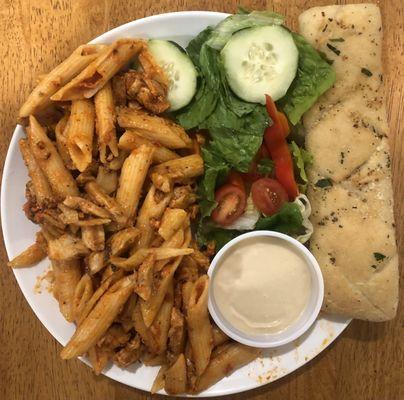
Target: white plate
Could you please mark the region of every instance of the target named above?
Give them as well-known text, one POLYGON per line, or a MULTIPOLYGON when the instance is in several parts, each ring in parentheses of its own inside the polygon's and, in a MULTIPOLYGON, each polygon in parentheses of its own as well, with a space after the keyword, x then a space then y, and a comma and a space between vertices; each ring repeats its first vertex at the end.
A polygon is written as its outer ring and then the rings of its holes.
MULTIPOLYGON (((350 320, 339 317, 320 316, 310 330, 295 343, 264 352, 264 356, 232 374, 198 396, 215 396, 236 393, 255 388, 285 376, 309 361, 322 351, 346 328, 350 320)), ((13 258, 33 242, 37 227, 26 218, 22 210, 25 199, 25 185, 28 179, 27 173, 18 148, 18 140, 24 136, 23 129, 17 125, 8 150, 3 175, 1 195, 1 208, 2 226, 6 248, 9 258, 13 258)), ((109 42, 122 37, 146 37, 161 38, 173 40, 184 46, 198 33, 209 25, 215 25, 228 14, 212 12, 178 12, 147 17, 118 27, 96 38, 93 42, 109 42)), ((59 311, 57 301, 44 289, 40 295, 33 290, 37 281, 37 277, 46 271, 50 262, 46 260, 32 268, 14 270, 15 277, 25 297, 36 315, 56 340, 65 345, 74 331, 74 325, 66 322, 59 311)), ((116 366, 112 366, 104 372, 106 376, 130 386, 147 391, 150 389, 158 368, 137 365, 129 369, 124 370, 116 366)))

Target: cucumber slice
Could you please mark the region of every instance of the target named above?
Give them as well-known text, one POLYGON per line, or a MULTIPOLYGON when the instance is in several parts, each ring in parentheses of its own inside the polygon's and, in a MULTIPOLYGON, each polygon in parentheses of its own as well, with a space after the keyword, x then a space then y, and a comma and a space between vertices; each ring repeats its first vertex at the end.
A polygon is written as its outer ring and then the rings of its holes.
POLYGON ((228 82, 234 93, 242 99, 249 102, 265 104, 265 94, 270 95, 274 101, 283 97, 286 93, 296 75, 298 63, 298 50, 289 31, 280 26, 265 26, 243 30, 233 35, 222 50, 221 55, 228 82))
POLYGON ((157 62, 164 70, 169 80, 168 99, 170 106, 170 111, 174 111, 184 107, 190 102, 196 92, 197 80, 197 72, 192 62, 184 50, 177 44, 169 41, 153 39, 148 42, 149 50, 157 62))

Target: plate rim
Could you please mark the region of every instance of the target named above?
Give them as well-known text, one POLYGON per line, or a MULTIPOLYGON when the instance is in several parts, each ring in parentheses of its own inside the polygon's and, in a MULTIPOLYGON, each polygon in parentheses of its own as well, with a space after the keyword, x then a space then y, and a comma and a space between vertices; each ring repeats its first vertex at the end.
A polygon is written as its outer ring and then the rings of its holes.
MULTIPOLYGON (((6 252, 9 259, 12 252, 10 239, 8 231, 4 222, 8 219, 7 214, 7 192, 6 187, 10 187, 10 172, 12 167, 11 162, 14 153, 10 150, 18 147, 19 131, 24 129, 17 123, 8 146, 5 160, 3 168, 0 197, 0 209, 1 225, 6 252)), ((92 39, 87 43, 95 43, 102 42, 106 37, 118 34, 139 23, 144 23, 161 20, 175 16, 181 18, 186 18, 191 16, 212 17, 220 17, 224 18, 230 14, 221 12, 197 10, 199 11, 179 11, 157 14, 137 19, 118 26, 111 29, 92 39)), ((260 382, 253 380, 251 385, 246 385, 241 389, 222 389, 221 394, 207 393, 202 392, 196 396, 190 395, 180 397, 202 397, 224 396, 244 392, 258 388, 276 381, 292 373, 303 366, 307 364, 315 358, 340 336, 350 323, 352 319, 336 316, 341 318, 340 323, 344 324, 339 333, 330 338, 327 343, 318 351, 313 355, 302 361, 296 362, 293 367, 288 369, 286 373, 282 373, 273 380, 260 382)), ((22 280, 17 271, 13 269, 13 273, 21 292, 34 314, 52 337, 63 346, 64 340, 50 328, 45 315, 40 309, 36 309, 33 302, 20 281, 22 280)), ((107 375, 108 370, 102 373, 105 377, 150 394, 150 390, 138 386, 130 385, 119 377, 111 377, 107 375)), ((88 362, 84 357, 80 357, 80 360, 89 366, 88 362)), ((168 395, 161 391, 158 394, 168 395)))

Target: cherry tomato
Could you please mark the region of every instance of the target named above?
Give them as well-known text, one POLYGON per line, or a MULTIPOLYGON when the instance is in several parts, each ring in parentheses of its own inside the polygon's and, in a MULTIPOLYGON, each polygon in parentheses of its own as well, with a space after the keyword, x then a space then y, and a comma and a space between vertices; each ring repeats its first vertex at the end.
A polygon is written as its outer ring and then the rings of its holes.
POLYGON ((288 201, 288 195, 286 191, 279 182, 273 179, 269 178, 261 178, 253 183, 251 190, 252 198, 255 205, 261 212, 267 216, 270 216, 278 212, 284 203, 288 201))
POLYGON ((223 226, 229 225, 239 218, 243 213, 245 209, 247 200, 245 190, 244 190, 238 186, 231 184, 225 184, 216 191, 215 195, 215 199, 218 204, 216 208, 212 211, 211 217, 213 221, 223 226))
POLYGON ((241 173, 237 172, 232 170, 229 174, 227 179, 227 183, 230 184, 240 187, 244 192, 245 190, 245 185, 241 173))

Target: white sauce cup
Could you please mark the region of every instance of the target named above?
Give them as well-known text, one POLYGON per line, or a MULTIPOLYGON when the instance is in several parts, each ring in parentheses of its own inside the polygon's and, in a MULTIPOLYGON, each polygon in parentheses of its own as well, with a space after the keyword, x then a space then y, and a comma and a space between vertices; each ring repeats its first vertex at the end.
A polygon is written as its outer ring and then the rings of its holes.
POLYGON ((280 346, 292 342, 306 332, 315 321, 319 313, 323 301, 324 291, 324 285, 321 270, 313 254, 302 244, 293 238, 284 234, 272 231, 253 231, 239 236, 227 243, 215 256, 208 270, 208 274, 210 278, 208 308, 213 319, 220 329, 230 337, 235 340, 243 344, 255 347, 264 348, 271 348, 280 346), (229 323, 221 313, 215 301, 213 287, 213 282, 215 278, 215 273, 224 254, 232 250, 234 246, 245 240, 254 237, 272 237, 284 240, 291 246, 295 248, 305 259, 311 278, 311 290, 308 302, 304 310, 296 321, 282 332, 273 334, 262 334, 256 335, 248 334, 237 329, 229 323))

